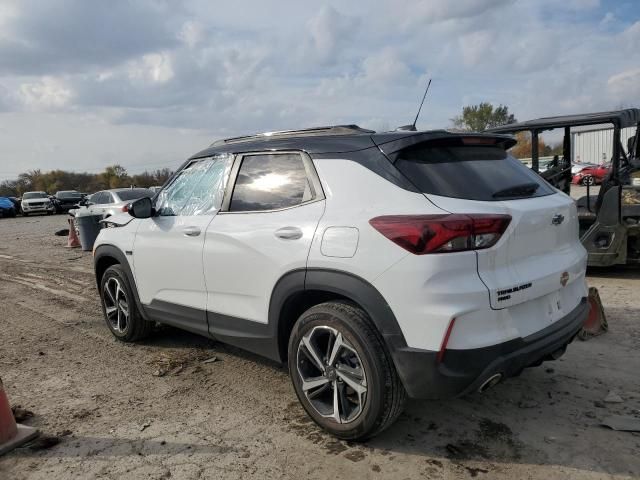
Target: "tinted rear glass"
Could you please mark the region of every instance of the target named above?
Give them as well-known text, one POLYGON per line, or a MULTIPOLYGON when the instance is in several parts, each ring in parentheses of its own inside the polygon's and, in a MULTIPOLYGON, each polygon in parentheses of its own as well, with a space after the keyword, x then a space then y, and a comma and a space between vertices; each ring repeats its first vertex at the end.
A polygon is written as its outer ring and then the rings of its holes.
POLYGON ((154 194, 151 190, 145 189, 129 189, 131 190, 118 191, 117 194, 121 201, 127 201, 134 200, 145 197, 149 197, 150 198, 154 196, 154 194))
POLYGON ((60 199, 70 199, 81 198, 81 194, 79 192, 65 191, 61 191, 63 192, 58 192, 56 193, 56 197, 60 199))
POLYGON ((554 190, 540 177, 500 147, 492 146, 446 145, 442 145, 410 148, 400 153, 395 165, 424 193, 456 198, 487 201, 497 201, 518 198, 529 198, 553 194, 554 190), (524 194, 518 187, 529 185, 528 191, 524 194))

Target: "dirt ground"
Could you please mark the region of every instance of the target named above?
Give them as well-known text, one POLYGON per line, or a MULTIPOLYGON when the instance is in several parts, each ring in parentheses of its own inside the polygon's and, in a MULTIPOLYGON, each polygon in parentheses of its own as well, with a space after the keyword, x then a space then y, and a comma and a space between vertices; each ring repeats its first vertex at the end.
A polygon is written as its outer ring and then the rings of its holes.
POLYGON ((256 357, 200 337, 169 328, 161 328, 142 344, 128 345, 114 340, 104 324, 94 284, 91 253, 63 248, 67 239, 53 236, 54 231, 65 226, 65 216, 0 219, 0 373, 12 403, 34 412, 25 422, 60 442, 48 448, 22 448, 0 458, 0 479, 153 478, 191 479, 208 478, 395 478, 477 478, 481 479, 640 478, 640 434, 613 431, 600 425, 611 414, 640 415, 640 270, 620 269, 590 272, 589 284, 599 288, 610 322, 610 333, 586 342, 573 342, 564 358, 524 372, 485 393, 445 402, 411 401, 395 426, 366 444, 352 444, 335 440, 311 424, 296 399, 285 369, 256 357), (611 390, 621 397, 620 403, 603 402, 611 390), (215 355, 217 362, 203 363, 215 355))

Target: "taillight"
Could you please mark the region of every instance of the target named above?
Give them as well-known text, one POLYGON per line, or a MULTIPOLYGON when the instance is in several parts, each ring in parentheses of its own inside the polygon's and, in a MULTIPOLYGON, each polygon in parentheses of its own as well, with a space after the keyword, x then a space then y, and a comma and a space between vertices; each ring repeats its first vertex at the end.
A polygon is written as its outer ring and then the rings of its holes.
POLYGON ((414 254, 419 255, 433 253, 455 252, 488 248, 494 245, 505 231, 511 220, 510 215, 494 214, 441 214, 439 215, 402 215, 382 216, 371 219, 369 223, 377 230, 390 240, 414 254))

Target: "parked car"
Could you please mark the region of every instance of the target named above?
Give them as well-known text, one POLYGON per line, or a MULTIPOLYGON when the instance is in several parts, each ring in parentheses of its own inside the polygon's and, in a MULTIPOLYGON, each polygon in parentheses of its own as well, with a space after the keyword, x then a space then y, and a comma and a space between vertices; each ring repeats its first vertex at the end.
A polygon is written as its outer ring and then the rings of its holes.
POLYGON ((572 182, 573 184, 590 185, 598 184, 602 183, 605 178, 609 175, 610 171, 610 165, 602 164, 603 165, 586 167, 581 170, 573 176, 572 182))
POLYGON ((574 175, 578 173, 585 168, 590 167, 597 167, 597 165, 595 164, 572 161, 571 173, 574 175))
POLYGON ((339 438, 361 440, 381 432, 398 418, 406 398, 448 398, 486 389, 528 367, 560 357, 581 328, 588 313, 585 250, 579 241, 575 203, 505 151, 515 143, 512 136, 439 131, 375 133, 351 125, 244 137, 216 142, 187 161, 155 199, 143 198, 132 203, 127 213, 111 217, 94 244, 94 266, 106 324, 116 338, 130 343, 148 336, 154 322, 165 323, 223 341, 288 365, 294 389, 305 410, 316 423, 339 438))
POLYGON ((22 214, 21 205, 21 198, 15 197, 6 197, 13 203, 14 207, 14 208, 17 214, 22 214))
POLYGON ((59 191, 55 193, 55 198, 57 202, 56 207, 56 213, 64 213, 74 208, 77 208, 80 203, 83 199, 83 194, 79 192, 74 190, 68 191, 59 191))
POLYGON ((154 196, 153 192, 145 188, 122 188, 100 191, 86 198, 85 205, 91 214, 102 214, 106 216, 110 216, 125 211, 128 204, 137 199, 145 197, 150 198, 154 196))
POLYGON ((9 198, 5 197, 0 197, 0 217, 16 217, 16 210, 13 202, 9 198))
POLYGON ((26 216, 33 213, 44 213, 49 215, 55 212, 55 208, 47 193, 42 191, 35 191, 31 192, 27 192, 23 194, 21 202, 21 207, 23 215, 26 216))

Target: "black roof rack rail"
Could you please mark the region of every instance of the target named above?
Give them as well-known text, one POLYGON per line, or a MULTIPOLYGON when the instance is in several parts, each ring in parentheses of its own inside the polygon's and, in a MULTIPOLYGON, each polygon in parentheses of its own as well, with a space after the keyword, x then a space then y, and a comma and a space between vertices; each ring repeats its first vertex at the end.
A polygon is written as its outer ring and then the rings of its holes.
POLYGON ((352 124, 350 125, 342 125, 315 127, 303 129, 266 132, 250 135, 235 137, 219 140, 211 144, 211 146, 217 146, 227 144, 239 143, 253 140, 275 138, 281 138, 301 136, 345 135, 366 134, 372 134, 376 131, 361 128, 357 125, 352 124))

